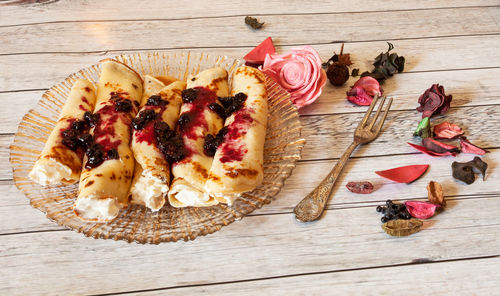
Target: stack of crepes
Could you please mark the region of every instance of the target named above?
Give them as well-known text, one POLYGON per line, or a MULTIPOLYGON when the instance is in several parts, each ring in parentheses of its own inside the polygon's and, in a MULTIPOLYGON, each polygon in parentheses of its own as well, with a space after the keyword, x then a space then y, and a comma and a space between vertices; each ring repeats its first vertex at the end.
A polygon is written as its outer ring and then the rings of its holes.
POLYGON ((57 123, 49 137, 41 154, 28 176, 40 185, 69 184, 79 182, 78 196, 74 206, 75 215, 86 221, 105 222, 114 219, 121 209, 132 203, 143 205, 156 212, 168 202, 175 207, 198 206, 209 206, 221 203, 232 204, 241 193, 253 190, 263 182, 263 153, 267 116, 267 95, 264 75, 257 69, 245 66, 237 68, 234 72, 230 91, 227 71, 221 68, 212 68, 190 77, 185 82, 162 76, 152 77, 145 74, 144 81, 139 74, 126 65, 114 60, 109 59, 101 61, 101 75, 95 88, 90 81, 79 79, 74 83, 57 123))

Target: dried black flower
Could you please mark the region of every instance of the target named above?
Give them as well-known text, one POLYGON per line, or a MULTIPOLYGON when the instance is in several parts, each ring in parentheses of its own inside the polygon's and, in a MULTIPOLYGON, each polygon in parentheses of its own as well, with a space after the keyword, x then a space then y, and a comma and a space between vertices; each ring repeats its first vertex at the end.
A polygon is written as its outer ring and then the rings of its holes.
POLYGON ((264 24, 263 22, 261 23, 255 18, 248 16, 246 16, 245 19, 245 24, 249 25, 252 29, 257 30, 262 28, 264 24))
POLYGON ((404 69, 405 59, 403 56, 399 56, 395 53, 389 53, 394 48, 393 43, 387 42, 389 47, 387 53, 380 53, 375 59, 373 64, 375 68, 370 72, 367 71, 361 74, 362 77, 366 76, 370 76, 376 79, 381 82, 399 72, 400 74, 404 69))

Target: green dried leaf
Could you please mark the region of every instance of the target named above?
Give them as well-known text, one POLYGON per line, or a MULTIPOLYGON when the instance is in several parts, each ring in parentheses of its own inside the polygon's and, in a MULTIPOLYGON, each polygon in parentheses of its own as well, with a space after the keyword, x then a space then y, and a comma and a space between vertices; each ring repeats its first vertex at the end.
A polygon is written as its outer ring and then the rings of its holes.
POLYGON ((417 232, 422 228, 423 222, 419 220, 415 219, 403 220, 405 219, 398 219, 396 220, 392 220, 387 222, 382 225, 382 229, 388 234, 392 236, 408 236, 417 232))
POLYGON ((262 28, 264 24, 264 22, 260 23, 257 19, 249 16, 246 16, 245 19, 245 23, 251 27, 252 29, 257 30, 262 28))
POLYGON ((429 117, 424 117, 420 122, 415 132, 414 131, 414 136, 417 137, 417 136, 423 138, 431 137, 431 133, 430 122, 429 117))

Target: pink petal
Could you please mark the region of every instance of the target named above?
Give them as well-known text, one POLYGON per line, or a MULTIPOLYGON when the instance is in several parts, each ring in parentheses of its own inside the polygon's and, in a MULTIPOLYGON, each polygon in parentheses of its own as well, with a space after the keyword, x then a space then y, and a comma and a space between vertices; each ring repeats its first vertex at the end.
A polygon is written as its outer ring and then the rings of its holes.
POLYGON ((440 207, 439 205, 434 204, 426 202, 418 201, 406 201, 404 203, 407 209, 411 216, 418 219, 427 219, 432 217, 435 213, 436 209, 440 207))

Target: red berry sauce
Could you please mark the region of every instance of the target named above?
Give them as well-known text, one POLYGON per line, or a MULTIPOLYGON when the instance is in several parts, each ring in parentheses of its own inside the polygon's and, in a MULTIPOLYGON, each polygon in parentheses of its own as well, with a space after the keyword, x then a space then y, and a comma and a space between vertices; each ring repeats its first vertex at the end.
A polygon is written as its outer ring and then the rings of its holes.
POLYGON ((224 163, 235 161, 241 161, 248 150, 243 142, 237 140, 245 135, 250 127, 254 121, 250 114, 250 113, 254 112, 252 110, 247 108, 243 108, 236 112, 234 117, 234 121, 228 126, 227 134, 224 138, 224 142, 221 144, 222 154, 220 161, 224 163))

